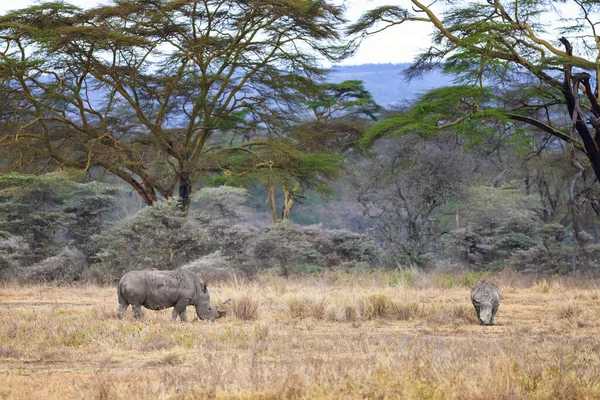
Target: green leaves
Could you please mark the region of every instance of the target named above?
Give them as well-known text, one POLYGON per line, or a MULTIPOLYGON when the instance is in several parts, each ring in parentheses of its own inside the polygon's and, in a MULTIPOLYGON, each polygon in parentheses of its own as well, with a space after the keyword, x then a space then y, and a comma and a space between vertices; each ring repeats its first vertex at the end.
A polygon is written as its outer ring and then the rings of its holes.
POLYGON ((450 86, 433 90, 422 95, 416 103, 404 112, 399 113, 373 125, 361 140, 361 144, 365 145, 370 143, 377 138, 389 134, 404 135, 415 133, 423 137, 429 137, 438 135, 444 131, 460 131, 465 135, 474 134, 481 125, 481 121, 491 117, 502 117, 501 113, 492 109, 482 110, 483 105, 490 102, 492 97, 489 89, 471 86, 450 86), (469 122, 473 122, 468 130, 466 126, 469 122))
POLYGON ((362 15, 358 21, 350 26, 347 30, 347 34, 356 34, 367 30, 382 21, 387 21, 391 20, 400 21, 411 16, 411 14, 405 9, 395 6, 383 6, 370 10, 362 15))

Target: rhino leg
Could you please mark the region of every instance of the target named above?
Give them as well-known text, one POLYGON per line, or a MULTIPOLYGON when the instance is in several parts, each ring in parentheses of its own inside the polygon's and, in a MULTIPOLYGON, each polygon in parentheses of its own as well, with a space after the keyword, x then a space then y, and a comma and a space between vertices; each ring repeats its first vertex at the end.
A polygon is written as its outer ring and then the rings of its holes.
POLYGON ((475 307, 477 318, 478 322, 481 323, 480 314, 480 307, 475 305, 474 307, 475 307))
POLYGON ((143 316, 142 309, 141 305, 132 305, 133 310, 135 318, 139 320, 143 321, 143 316))
POLYGON ((118 317, 121 321, 124 318, 126 311, 129 305, 130 304, 119 304, 118 317))
POLYGON ((189 300, 185 299, 184 300, 178 301, 175 305, 172 314, 172 322, 176 321, 177 317, 178 315, 182 321, 187 322, 187 317, 186 308, 189 303, 189 300))
POLYGON ((494 323, 494 318, 497 312, 499 305, 495 305, 492 310, 491 322, 492 326, 494 323))
POLYGON ((181 321, 186 322, 187 322, 187 315, 185 307, 180 313, 179 316, 181 320, 181 321))

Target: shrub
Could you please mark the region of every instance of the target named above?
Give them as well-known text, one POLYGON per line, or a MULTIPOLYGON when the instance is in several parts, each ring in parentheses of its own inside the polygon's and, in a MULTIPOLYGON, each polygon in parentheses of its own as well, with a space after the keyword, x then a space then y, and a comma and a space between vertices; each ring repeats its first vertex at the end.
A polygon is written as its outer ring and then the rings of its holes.
POLYGON ((168 269, 174 269, 190 261, 205 255, 215 250, 214 245, 206 231, 198 222, 188 218, 180 208, 178 199, 170 199, 146 208, 137 213, 134 217, 121 223, 116 227, 94 237, 95 245, 100 249, 95 256, 101 268, 116 279, 128 270, 149 268, 168 269))
POLYGON ((556 243, 548 247, 542 246, 537 246, 529 249, 514 252, 507 262, 507 265, 513 266, 516 271, 530 273, 544 272, 550 274, 556 273, 561 274, 570 271, 570 264, 572 249, 567 246, 560 243, 556 243))
POLYGON ((346 261, 355 260, 363 262, 367 262, 370 266, 376 266, 379 264, 381 255, 381 248, 374 242, 365 237, 364 235, 346 230, 330 230, 327 234, 331 242, 333 251, 341 257, 341 259, 346 261))
POLYGON ((25 239, 19 236, 12 235, 6 232, 0 231, 0 280, 6 280, 16 276, 20 267, 23 265, 23 260, 30 252, 29 245, 25 239))
POLYGON ((470 228, 463 228, 452 231, 444 244, 443 253, 452 261, 459 263, 466 264, 476 269, 483 269, 487 260, 489 259, 491 248, 484 237, 470 228))
POLYGON ((187 269, 193 272, 208 283, 220 281, 230 281, 246 276, 246 272, 236 268, 232 260, 224 256, 220 250, 217 250, 216 252, 203 256, 180 267, 182 269, 187 269))
POLYGON ((226 186, 221 186, 217 187, 206 187, 201 189, 194 194, 193 200, 198 203, 199 211, 205 218, 213 220, 216 219, 238 219, 249 210, 244 205, 249 199, 249 195, 247 190, 242 188, 226 186))
POLYGON ((263 234, 253 240, 248 250, 255 263, 263 267, 272 268, 277 268, 280 274, 287 275, 290 273, 299 272, 298 265, 302 264, 323 265, 323 256, 319 251, 314 248, 312 241, 321 228, 302 227, 291 222, 287 221, 266 228, 263 234))
POLYGON ((21 279, 28 283, 52 282, 63 283, 70 283, 81 279, 87 266, 86 256, 78 249, 66 247, 57 255, 46 259, 30 267, 22 268, 19 274, 21 279))
POLYGON ((89 247, 91 235, 100 233, 104 227, 107 216, 114 210, 119 190, 112 186, 96 182, 82 183, 77 182, 78 175, 62 171, 41 175, 25 175, 16 173, 0 175, 0 224, 3 230, 13 235, 22 237, 28 244, 28 249, 21 254, 24 264, 30 264, 58 254, 65 245, 77 247, 86 250, 86 254, 90 254, 89 247))
POLYGON ((326 270, 322 267, 317 265, 309 264, 300 264, 298 267, 299 271, 303 273, 310 274, 317 274, 326 270))

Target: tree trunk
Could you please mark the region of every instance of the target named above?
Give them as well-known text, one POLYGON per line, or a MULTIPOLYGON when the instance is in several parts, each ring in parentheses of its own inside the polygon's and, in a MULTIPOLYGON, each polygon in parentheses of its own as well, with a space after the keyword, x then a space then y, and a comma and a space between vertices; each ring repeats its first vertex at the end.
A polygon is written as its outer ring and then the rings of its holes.
POLYGON ((295 199, 295 195, 299 188, 300 187, 298 182, 295 182, 293 189, 291 190, 284 188, 284 204, 282 210, 282 216, 281 220, 288 220, 290 215, 291 209, 294 203, 295 199))
POLYGON ((183 210, 187 213, 191 200, 190 198, 192 190, 193 179, 191 173, 181 171, 179 175, 179 195, 181 202, 181 206, 183 210))
POLYGON ((277 217, 277 212, 275 200, 275 187, 270 180, 267 184, 268 193, 268 197, 270 208, 272 219, 274 224, 278 223, 279 221, 277 217))

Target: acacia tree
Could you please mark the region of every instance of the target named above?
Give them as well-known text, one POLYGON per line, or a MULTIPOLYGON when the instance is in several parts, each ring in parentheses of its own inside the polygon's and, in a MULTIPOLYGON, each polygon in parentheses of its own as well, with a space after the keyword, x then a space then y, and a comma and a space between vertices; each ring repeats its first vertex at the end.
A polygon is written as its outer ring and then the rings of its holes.
MULTIPOLYGON (((450 130, 460 132, 473 132, 464 128, 465 124, 483 126, 481 119, 492 117, 503 121, 512 129, 523 127, 565 142, 586 156, 598 180, 600 177, 600 114, 598 80, 600 72, 600 42, 599 37, 600 3, 592 0, 559 0, 508 1, 492 0, 464 2, 444 2, 442 13, 416 0, 405 0, 407 7, 383 6, 367 12, 349 29, 349 33, 369 35, 403 23, 427 23, 434 26, 433 45, 418 57, 415 63, 408 71, 409 78, 440 67, 446 72, 457 74, 463 82, 471 85, 445 89, 436 100, 442 100, 452 107, 450 114, 428 101, 425 107, 415 108, 413 115, 427 116, 427 122, 420 125, 416 119, 403 116, 379 126, 370 137, 391 131, 427 128, 431 131, 450 130), (561 9, 569 12, 559 19, 561 9), (498 94, 508 95, 499 99, 498 94)), ((571 163, 580 171, 577 161, 574 156, 571 163)))
POLYGON ((268 189, 271 212, 274 222, 289 219, 292 207, 297 198, 301 196, 302 191, 311 188, 326 194, 330 191, 324 180, 315 178, 334 178, 341 169, 341 153, 356 144, 365 133, 368 126, 365 117, 375 120, 380 107, 374 100, 370 92, 365 89, 362 81, 350 80, 339 83, 323 83, 314 85, 307 101, 308 110, 312 114, 310 119, 292 127, 291 137, 296 145, 298 155, 304 154, 303 161, 296 157, 294 159, 296 167, 290 170, 282 169, 275 173, 271 169, 264 181, 268 189), (276 184, 280 184, 283 192, 283 202, 278 216, 275 195, 276 184), (297 172, 304 171, 304 176, 297 172))
MULTIPOLYGON (((333 60, 340 56, 338 27, 343 23, 342 8, 322 0, 143 0, 120 0, 108 5, 86 10, 59 2, 48 2, 0 16, 0 39, 3 43, 0 59, 0 77, 5 87, 23 92, 22 118, 16 129, 3 133, 3 146, 34 148, 57 165, 80 169, 101 168, 119 177, 133 187, 148 204, 178 194, 186 208, 195 183, 206 172, 227 169, 220 161, 222 155, 266 145, 269 138, 293 122, 302 101, 305 86, 324 75, 318 63, 324 59, 333 60), (211 141, 217 132, 241 131, 253 140, 229 142, 226 146, 211 141)), ((277 167, 277 159, 270 162, 277 167)))

